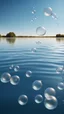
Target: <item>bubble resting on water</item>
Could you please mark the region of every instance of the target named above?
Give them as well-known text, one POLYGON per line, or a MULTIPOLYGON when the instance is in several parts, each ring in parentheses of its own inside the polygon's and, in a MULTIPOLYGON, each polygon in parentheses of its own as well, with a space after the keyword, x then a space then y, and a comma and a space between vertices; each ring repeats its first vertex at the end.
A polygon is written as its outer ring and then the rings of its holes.
POLYGON ((13 75, 10 79, 10 83, 13 85, 18 85, 18 84, 20 81, 20 77, 16 75, 14 77, 13 75))
POLYGON ((26 105, 28 101, 28 97, 25 95, 21 95, 18 99, 18 103, 21 105, 26 105))
POLYGON ((11 75, 10 74, 6 72, 7 73, 3 73, 1 76, 1 82, 6 83, 8 83, 10 81, 11 75))

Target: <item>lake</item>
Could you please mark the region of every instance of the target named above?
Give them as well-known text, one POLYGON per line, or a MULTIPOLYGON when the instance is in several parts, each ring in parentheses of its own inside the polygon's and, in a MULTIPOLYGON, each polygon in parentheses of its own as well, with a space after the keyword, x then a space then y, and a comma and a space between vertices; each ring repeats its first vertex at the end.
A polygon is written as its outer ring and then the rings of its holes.
POLYGON ((15 85, 15 86, 9 83, 2 83, 0 80, 0 91, 1 89, 0 96, 0 114, 52 114, 64 114, 64 90, 60 90, 57 88, 58 84, 58 83, 63 82, 62 74, 60 73, 61 74, 56 73, 56 69, 59 67, 62 67, 64 64, 64 39, 62 38, 24 38, 16 38, 11 39, 5 38, 0 38, 0 78, 3 73, 7 72, 11 74, 11 76, 17 75, 20 77, 20 81, 18 85, 15 85), (45 101, 44 93, 45 89, 49 87, 51 87, 55 89, 56 91, 56 97, 58 101, 58 106, 53 110, 48 110, 44 105, 44 99, 45 101), (28 96, 28 100, 27 104, 23 106, 19 105, 18 100, 19 96, 24 94, 28 96), (32 85, 35 80, 41 80, 42 82, 42 86, 40 90, 36 91, 32 88, 32 85), (43 96, 43 102, 39 104, 36 103, 35 100, 34 101, 36 95, 37 95, 40 94, 43 96), (15 66, 19 66, 19 67, 18 71, 14 71, 14 69, 10 69, 11 64, 12 65, 15 66), (27 71, 31 71, 32 73, 31 77, 26 77, 26 73, 27 71))

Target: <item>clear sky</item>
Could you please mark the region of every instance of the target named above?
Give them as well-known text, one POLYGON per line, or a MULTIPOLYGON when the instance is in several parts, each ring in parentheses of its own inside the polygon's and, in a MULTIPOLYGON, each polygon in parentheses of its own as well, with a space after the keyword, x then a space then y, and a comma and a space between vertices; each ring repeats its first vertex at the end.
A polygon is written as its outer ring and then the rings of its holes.
POLYGON ((40 26, 44 26, 45 27, 47 32, 46 35, 55 35, 57 33, 64 33, 64 0, 0 0, 0 34, 5 34, 11 31, 12 33, 12 31, 16 33, 18 35, 36 35, 36 28, 40 26), (43 12, 44 8, 48 8, 46 7, 50 7, 54 10, 52 11, 57 14, 58 20, 55 20, 51 17, 49 17, 45 16, 43 12), (36 12, 33 16, 32 12, 34 8, 36 11, 36 12), (34 19, 34 20, 32 23, 31 20, 34 19), (33 18, 37 18, 36 20, 33 18))

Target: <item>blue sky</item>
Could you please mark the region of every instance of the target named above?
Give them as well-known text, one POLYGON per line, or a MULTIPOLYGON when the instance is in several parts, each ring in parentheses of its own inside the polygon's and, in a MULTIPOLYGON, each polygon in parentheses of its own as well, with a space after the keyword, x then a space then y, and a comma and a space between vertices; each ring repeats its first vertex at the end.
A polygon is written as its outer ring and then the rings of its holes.
POLYGON ((5 34, 11 31, 15 32, 18 35, 37 35, 36 32, 36 28, 40 26, 44 26, 45 27, 47 32, 46 31, 46 35, 55 35, 57 33, 64 33, 64 0, 0 0, 0 34, 5 34), (54 10, 52 11, 57 14, 58 19, 56 20, 55 20, 51 17, 49 17, 45 16, 43 12, 44 8, 48 8, 46 7, 50 7, 54 10), (34 8, 36 11, 36 13, 34 15, 31 13, 33 10, 34 8), (34 18, 36 17, 37 19, 32 22, 30 21, 34 18))

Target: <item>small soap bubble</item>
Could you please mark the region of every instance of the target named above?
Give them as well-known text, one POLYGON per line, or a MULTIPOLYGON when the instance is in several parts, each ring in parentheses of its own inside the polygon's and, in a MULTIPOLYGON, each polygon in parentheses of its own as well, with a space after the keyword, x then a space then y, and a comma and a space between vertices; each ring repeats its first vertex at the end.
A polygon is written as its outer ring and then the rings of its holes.
POLYGON ((64 82, 60 82, 57 87, 59 90, 64 90, 64 82))
POLYGON ((37 80, 33 82, 32 87, 35 91, 36 89, 36 91, 41 89, 42 87, 42 81, 41 80, 37 80))
POLYGON ((45 90, 44 95, 46 99, 50 99, 51 96, 55 96, 56 94, 56 92, 54 88, 50 87, 49 87, 45 90))
POLYGON ((58 104, 58 101, 56 97, 53 96, 49 99, 45 99, 44 102, 44 106, 49 110, 55 110, 53 109, 57 108, 58 104))
POLYGON ((10 74, 6 72, 7 73, 3 73, 1 76, 1 82, 6 83, 8 83, 10 81, 11 75, 10 74))
POLYGON ((14 77, 13 75, 10 79, 10 83, 13 85, 18 85, 20 81, 20 77, 16 75, 14 77))
POLYGON ((51 16, 52 14, 52 8, 50 7, 46 8, 44 10, 44 15, 47 16, 51 16))
POLYGON ((43 99, 43 96, 39 94, 35 97, 35 101, 37 104, 42 103, 43 99))
POLYGON ((11 65, 9 68, 10 70, 13 69, 14 65, 11 65))
POLYGON ((15 66, 14 69, 15 72, 18 72, 20 68, 19 66, 15 66))
POLYGON ((40 36, 42 36, 46 34, 46 29, 43 27, 38 27, 36 30, 36 34, 40 36))
POLYGON ((58 19, 56 13, 52 13, 52 18, 56 20, 58 19))
POLYGON ((25 95, 21 95, 18 99, 18 103, 21 105, 26 105, 28 101, 28 97, 25 95))
POLYGON ((32 76, 32 71, 28 70, 26 73, 26 77, 28 77, 28 78, 32 76))
POLYGON ((56 70, 57 75, 58 74, 61 74, 63 70, 63 67, 58 67, 56 70))
POLYGON ((33 53, 37 51, 37 49, 36 48, 32 48, 31 51, 33 53))

